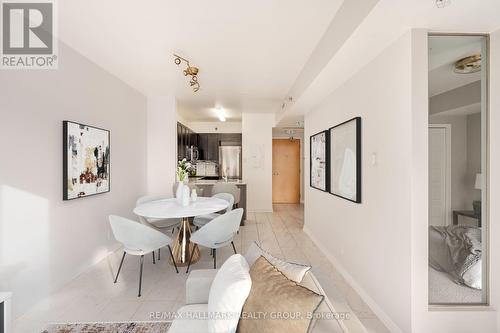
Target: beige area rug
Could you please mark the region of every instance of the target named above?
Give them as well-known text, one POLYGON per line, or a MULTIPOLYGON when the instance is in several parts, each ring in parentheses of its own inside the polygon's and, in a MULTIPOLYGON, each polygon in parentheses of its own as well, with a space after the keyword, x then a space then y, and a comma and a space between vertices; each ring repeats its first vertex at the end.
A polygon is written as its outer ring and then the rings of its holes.
POLYGON ((119 323, 80 323, 58 324, 52 324, 42 331, 42 333, 163 333, 167 332, 171 325, 171 322, 123 322, 119 323))

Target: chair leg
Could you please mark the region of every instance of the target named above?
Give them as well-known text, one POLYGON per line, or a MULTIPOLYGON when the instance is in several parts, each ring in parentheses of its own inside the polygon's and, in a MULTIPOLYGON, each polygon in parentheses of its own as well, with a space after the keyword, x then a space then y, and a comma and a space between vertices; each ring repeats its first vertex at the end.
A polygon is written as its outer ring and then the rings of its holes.
POLYGON ((233 248, 234 253, 237 254, 237 252, 235 248, 234 242, 232 241, 231 240, 231 244, 233 248))
POLYGON ((213 249, 213 253, 214 263, 214 269, 216 269, 216 249, 213 249))
POLYGON ((155 257, 155 251, 152 251, 152 254, 153 264, 156 264, 155 257))
POLYGON ((158 252, 158 261, 160 261, 160 250, 161 250, 159 247, 158 252))
POLYGON ((168 245, 168 247, 171 257, 173 264, 177 273, 179 273, 178 268, 175 261, 170 245, 168 245))
POLYGON ((195 251, 195 248, 199 245, 195 244, 191 253, 187 268, 186 273, 190 272, 189 271, 189 270, 192 260, 193 255, 195 251))
POLYGON ((141 297, 142 278, 143 268, 144 255, 141 255, 140 260, 140 269, 139 286, 139 290, 138 297, 141 297))
POLYGON ((126 253, 125 251, 124 251, 119 267, 116 277, 114 281, 114 283, 116 283, 120 272, 123 264, 126 253))

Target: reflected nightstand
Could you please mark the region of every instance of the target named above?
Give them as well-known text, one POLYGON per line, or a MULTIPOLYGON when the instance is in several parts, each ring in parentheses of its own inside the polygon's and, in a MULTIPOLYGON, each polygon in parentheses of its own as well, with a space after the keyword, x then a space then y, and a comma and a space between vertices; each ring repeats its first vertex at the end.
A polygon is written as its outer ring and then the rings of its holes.
POLYGON ((461 216, 472 218, 477 220, 478 222, 478 227, 481 227, 481 216, 476 214, 473 210, 462 210, 464 211, 459 210, 455 210, 454 212, 453 210, 453 225, 458 225, 458 217, 461 216))

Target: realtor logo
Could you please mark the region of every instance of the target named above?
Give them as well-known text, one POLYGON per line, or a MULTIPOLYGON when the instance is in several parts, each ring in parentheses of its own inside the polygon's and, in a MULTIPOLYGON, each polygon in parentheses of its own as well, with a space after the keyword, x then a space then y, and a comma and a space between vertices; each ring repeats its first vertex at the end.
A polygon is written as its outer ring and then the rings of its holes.
POLYGON ((4 0, 1 7, 2 11, 2 50, 1 69, 53 69, 57 68, 57 63, 54 13, 54 5, 53 1, 49 0, 34 2, 25 2, 10 0, 4 0))

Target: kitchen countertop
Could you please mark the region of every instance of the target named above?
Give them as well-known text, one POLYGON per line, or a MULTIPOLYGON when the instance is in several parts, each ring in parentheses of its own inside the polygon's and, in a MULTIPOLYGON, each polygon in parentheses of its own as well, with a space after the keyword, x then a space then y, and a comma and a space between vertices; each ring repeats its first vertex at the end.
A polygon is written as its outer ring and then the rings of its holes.
MULTIPOLYGON (((221 179, 206 179, 194 178, 189 180, 189 183, 199 185, 213 185, 217 183, 225 183, 225 181, 221 179)), ((243 185, 247 185, 245 184, 247 183, 242 180, 231 179, 227 181, 228 184, 243 185)))
MULTIPOLYGON (((220 183, 225 183, 224 179, 211 178, 213 179, 203 179, 203 177, 198 177, 194 176, 189 178, 189 183, 200 187, 198 188, 203 191, 202 194, 207 197, 212 195, 213 185, 220 183)), ((241 225, 244 225, 244 222, 247 218, 247 190, 248 190, 246 182, 242 180, 236 179, 229 179, 227 183, 236 185, 240 191, 240 200, 238 204, 238 208, 243 208, 243 216, 242 220, 241 225)))

